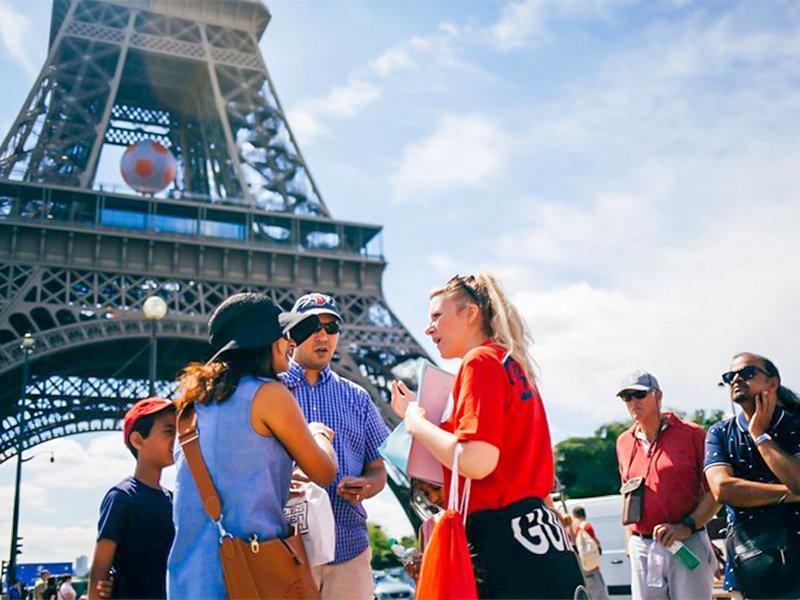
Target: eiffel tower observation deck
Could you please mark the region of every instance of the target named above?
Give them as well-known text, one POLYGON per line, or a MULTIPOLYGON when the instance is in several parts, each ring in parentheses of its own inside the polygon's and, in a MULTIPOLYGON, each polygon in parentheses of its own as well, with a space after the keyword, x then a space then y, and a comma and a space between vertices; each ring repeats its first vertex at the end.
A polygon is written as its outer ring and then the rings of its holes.
POLYGON ((394 372, 407 371, 425 353, 384 302, 381 282, 385 264, 380 242, 381 226, 333 219, 293 136, 258 45, 271 16, 259 0, 53 0, 48 56, 0 149, 0 399, 0 463, 43 441, 76 433, 120 429, 122 415, 133 402, 149 394, 149 351, 157 340, 155 392, 168 398, 175 390, 174 377, 183 364, 208 357, 206 320, 223 298, 240 291, 262 291, 287 310, 300 295, 316 289, 336 297, 345 321, 336 369, 366 388, 390 425, 387 385, 394 372), (147 196, 121 184, 105 185, 109 173, 119 178, 119 160, 125 148, 144 139, 160 143, 175 156, 175 178, 167 189, 147 196), (169 309, 158 322, 144 317, 143 302, 158 295, 169 309), (20 348, 26 333, 33 334, 34 350, 20 348))

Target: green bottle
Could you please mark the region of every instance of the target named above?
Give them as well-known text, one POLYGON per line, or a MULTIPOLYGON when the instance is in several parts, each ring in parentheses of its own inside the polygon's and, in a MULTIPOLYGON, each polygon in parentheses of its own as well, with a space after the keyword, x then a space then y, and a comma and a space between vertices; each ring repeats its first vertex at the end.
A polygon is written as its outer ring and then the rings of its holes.
POLYGON ((681 564, 689 570, 693 570, 698 567, 700 563, 698 557, 684 544, 680 541, 674 541, 668 548, 669 552, 675 556, 681 564))

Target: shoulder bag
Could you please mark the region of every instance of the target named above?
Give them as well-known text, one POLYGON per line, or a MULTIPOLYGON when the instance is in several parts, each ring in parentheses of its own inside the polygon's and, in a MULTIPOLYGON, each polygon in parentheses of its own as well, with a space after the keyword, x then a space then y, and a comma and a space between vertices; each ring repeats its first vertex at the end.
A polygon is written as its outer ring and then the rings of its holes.
POLYGON ((726 542, 726 553, 738 581, 738 588, 746 598, 800 598, 800 538, 793 528, 788 527, 784 509, 778 511, 776 507, 729 527, 726 542))

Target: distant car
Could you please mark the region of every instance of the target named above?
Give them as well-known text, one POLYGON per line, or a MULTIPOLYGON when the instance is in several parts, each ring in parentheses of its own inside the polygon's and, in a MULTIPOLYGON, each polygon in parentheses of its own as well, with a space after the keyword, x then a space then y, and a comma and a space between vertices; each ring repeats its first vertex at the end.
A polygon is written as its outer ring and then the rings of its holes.
POLYGON ((407 599, 411 600, 414 596, 414 591, 412 587, 406 583, 390 575, 383 571, 373 571, 374 591, 374 598, 377 600, 402 599, 407 599))

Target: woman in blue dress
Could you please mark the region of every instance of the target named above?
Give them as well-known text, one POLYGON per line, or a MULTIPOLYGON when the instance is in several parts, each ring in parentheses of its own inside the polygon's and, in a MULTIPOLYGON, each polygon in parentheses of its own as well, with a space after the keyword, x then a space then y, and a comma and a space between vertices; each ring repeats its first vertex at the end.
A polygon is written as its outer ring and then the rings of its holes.
MULTIPOLYGON (((296 343, 300 343, 313 332, 316 323, 305 315, 283 313, 263 294, 245 293, 231 296, 215 310, 209 321, 210 342, 215 354, 207 363, 190 363, 179 375, 178 409, 193 402, 196 412, 201 452, 223 505, 222 526, 233 535, 245 539, 255 534, 260 539, 272 539, 287 536, 283 508, 287 501, 294 464, 303 470, 310 480, 322 486, 329 484, 336 476, 337 464, 331 443, 333 432, 320 423, 307 424, 295 398, 276 378, 277 374, 288 369, 289 354, 296 343)), ((179 447, 176 451, 177 476, 173 513, 176 531, 168 561, 167 594, 169 598, 227 598, 219 553, 219 536, 217 527, 205 513, 196 485, 179 447)))

